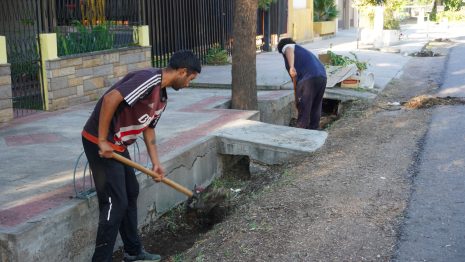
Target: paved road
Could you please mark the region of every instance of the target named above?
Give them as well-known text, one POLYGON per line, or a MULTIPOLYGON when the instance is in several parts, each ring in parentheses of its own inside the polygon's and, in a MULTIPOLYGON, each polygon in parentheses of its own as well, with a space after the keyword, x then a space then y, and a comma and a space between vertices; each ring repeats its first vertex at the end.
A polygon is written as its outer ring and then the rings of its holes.
MULTIPOLYGON (((413 192, 401 236, 399 247, 395 261, 465 261, 465 134, 464 130, 465 124, 465 106, 447 106, 434 108, 430 128, 425 139, 424 148, 420 160, 418 172, 414 182, 413 192)), ((444 82, 437 95, 442 96, 452 96, 465 97, 465 66, 462 61, 465 56, 465 44, 459 44, 451 50, 444 78, 444 82)))

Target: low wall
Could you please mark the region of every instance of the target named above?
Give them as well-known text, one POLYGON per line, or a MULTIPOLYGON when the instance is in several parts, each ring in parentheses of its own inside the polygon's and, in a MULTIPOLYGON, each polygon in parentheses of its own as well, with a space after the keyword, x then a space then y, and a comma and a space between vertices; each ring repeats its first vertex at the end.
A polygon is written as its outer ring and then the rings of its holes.
POLYGON ((126 48, 89 53, 60 58, 46 61, 45 65, 47 73, 48 100, 49 110, 56 110, 98 99, 108 88, 119 80, 129 72, 138 69, 146 68, 151 66, 151 52, 150 47, 132 47, 126 48))
POLYGON ((0 122, 7 122, 13 119, 13 111, 12 96, 11 77, 10 64, 0 64, 0 122))
MULTIPOLYGON (((73 199, 68 204, 45 213, 33 223, 27 223, 6 233, 7 229, 3 229, 3 233, 0 236, 0 261, 10 262, 21 261, 90 261, 94 248, 98 217, 98 202, 95 195, 86 200, 73 199)), ((218 153, 218 137, 207 136, 182 152, 173 152, 161 158, 168 177, 191 189, 196 185, 203 187, 208 186, 215 177, 220 176, 223 172, 223 156, 218 153)), ((149 230, 151 224, 169 209, 186 200, 186 196, 161 183, 154 183, 152 179, 145 175, 138 173, 137 178, 140 185, 140 193, 138 199, 138 213, 139 227, 144 231, 149 230)), ((122 243, 118 236, 118 242, 115 247, 119 247, 122 243)), ((258 114, 251 119, 258 120, 258 114)))
POLYGON ((266 123, 278 125, 283 125, 288 126, 292 117, 294 117, 297 115, 295 107, 294 98, 294 94, 291 90, 286 93, 281 92, 270 91, 268 95, 261 95, 258 101, 258 106, 260 113, 260 121, 266 123))

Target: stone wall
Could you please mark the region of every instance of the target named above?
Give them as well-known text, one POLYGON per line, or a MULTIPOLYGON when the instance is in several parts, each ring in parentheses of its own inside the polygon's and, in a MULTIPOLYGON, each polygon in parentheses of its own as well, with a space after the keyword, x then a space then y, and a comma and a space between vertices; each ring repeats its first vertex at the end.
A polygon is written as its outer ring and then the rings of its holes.
POLYGON ((0 122, 6 122, 10 121, 13 117, 12 93, 11 80, 11 73, 9 64, 0 64, 0 122))
POLYGON ((47 74, 48 102, 49 110, 52 111, 98 99, 107 89, 129 72, 137 69, 146 68, 151 66, 151 52, 150 47, 132 47, 122 49, 103 51, 65 57, 47 61, 45 63, 47 74))

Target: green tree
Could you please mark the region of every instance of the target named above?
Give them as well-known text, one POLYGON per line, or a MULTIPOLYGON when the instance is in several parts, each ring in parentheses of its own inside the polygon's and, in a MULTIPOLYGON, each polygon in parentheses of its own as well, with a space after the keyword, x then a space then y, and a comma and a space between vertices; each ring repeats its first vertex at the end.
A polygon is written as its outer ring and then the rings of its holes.
POLYGON ((233 29, 233 36, 234 38, 232 54, 232 100, 231 105, 233 109, 250 110, 256 110, 258 107, 257 97, 256 76, 256 28, 258 0, 236 0, 234 6, 233 29))
POLYGON ((462 0, 446 0, 444 1, 445 5, 445 11, 459 11, 464 4, 462 0))

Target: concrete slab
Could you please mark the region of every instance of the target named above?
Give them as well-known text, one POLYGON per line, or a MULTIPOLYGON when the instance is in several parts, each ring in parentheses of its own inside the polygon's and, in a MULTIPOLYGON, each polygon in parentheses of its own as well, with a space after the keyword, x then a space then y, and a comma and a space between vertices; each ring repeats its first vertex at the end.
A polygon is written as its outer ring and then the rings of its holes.
POLYGON ((291 128, 284 126, 273 125, 255 121, 245 120, 240 120, 227 124, 215 133, 219 137, 220 143, 220 151, 222 154, 237 155, 246 155, 255 160, 268 164, 277 164, 282 163, 298 155, 308 154, 315 151, 323 145, 327 137, 327 133, 319 131, 302 129, 291 128))

